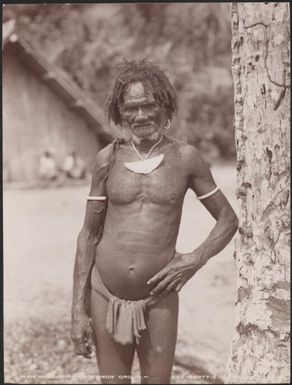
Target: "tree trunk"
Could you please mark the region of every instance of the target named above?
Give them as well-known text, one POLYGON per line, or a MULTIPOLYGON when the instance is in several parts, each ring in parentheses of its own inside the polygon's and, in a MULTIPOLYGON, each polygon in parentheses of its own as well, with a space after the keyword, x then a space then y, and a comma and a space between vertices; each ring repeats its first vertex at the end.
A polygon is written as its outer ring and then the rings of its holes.
POLYGON ((289 357, 290 335, 289 321, 290 255, 289 248, 290 230, 289 156, 290 96, 290 24, 288 3, 231 3, 232 41, 232 66, 234 87, 236 143, 237 147, 237 193, 240 223, 236 243, 236 257, 238 273, 236 312, 236 329, 232 344, 232 350, 227 367, 228 373, 226 383, 289 383, 289 357))

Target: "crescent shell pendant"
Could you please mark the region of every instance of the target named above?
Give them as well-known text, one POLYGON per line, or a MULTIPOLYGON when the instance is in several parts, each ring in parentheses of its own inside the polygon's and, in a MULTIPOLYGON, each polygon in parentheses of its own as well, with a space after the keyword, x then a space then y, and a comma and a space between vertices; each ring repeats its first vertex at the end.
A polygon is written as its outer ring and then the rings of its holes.
POLYGON ((130 162, 126 162, 124 163, 126 168, 131 171, 138 174, 148 174, 150 173, 158 167, 164 158, 164 154, 160 154, 160 155, 144 160, 130 162))

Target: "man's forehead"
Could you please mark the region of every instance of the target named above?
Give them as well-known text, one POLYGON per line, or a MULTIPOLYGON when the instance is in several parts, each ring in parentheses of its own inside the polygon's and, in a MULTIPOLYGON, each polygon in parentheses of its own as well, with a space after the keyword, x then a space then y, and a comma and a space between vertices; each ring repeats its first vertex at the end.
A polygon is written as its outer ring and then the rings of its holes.
POLYGON ((129 84, 129 85, 125 91, 124 96, 124 101, 128 100, 144 98, 145 97, 149 98, 149 97, 154 99, 153 96, 150 86, 146 85, 141 82, 136 82, 129 84))

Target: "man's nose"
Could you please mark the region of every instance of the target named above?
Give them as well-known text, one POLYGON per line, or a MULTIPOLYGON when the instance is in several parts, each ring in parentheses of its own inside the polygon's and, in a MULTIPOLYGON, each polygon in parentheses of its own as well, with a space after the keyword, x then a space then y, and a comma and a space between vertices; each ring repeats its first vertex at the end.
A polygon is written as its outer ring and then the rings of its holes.
POLYGON ((145 120, 147 118, 145 113, 144 112, 142 108, 140 108, 139 107, 138 112, 136 115, 136 120, 140 121, 141 120, 145 120))

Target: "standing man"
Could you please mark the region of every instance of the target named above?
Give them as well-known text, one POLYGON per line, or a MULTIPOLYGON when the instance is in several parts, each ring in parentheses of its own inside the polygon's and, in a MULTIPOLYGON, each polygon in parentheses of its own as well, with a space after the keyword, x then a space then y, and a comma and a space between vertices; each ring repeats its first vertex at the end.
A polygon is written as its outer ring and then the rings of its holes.
POLYGON ((144 60, 139 62, 127 60, 120 66, 108 99, 108 116, 116 124, 129 132, 129 139, 112 143, 99 152, 95 160, 83 227, 78 237, 74 274, 74 283, 72 313, 72 336, 76 353, 89 358, 94 343, 96 347, 97 362, 102 383, 129 383, 134 355, 137 350, 141 371, 142 383, 170 383, 176 343, 178 312, 178 293, 188 280, 212 257, 221 251, 230 241, 237 229, 237 218, 227 199, 216 184, 205 161, 194 147, 168 137, 166 133, 177 107, 177 95, 167 76, 155 65, 144 60), (193 190, 197 197, 216 220, 215 226, 204 242, 191 252, 184 254, 177 253, 175 248, 181 217, 184 196, 189 188, 193 190), (109 374, 112 378, 107 380, 109 374))

